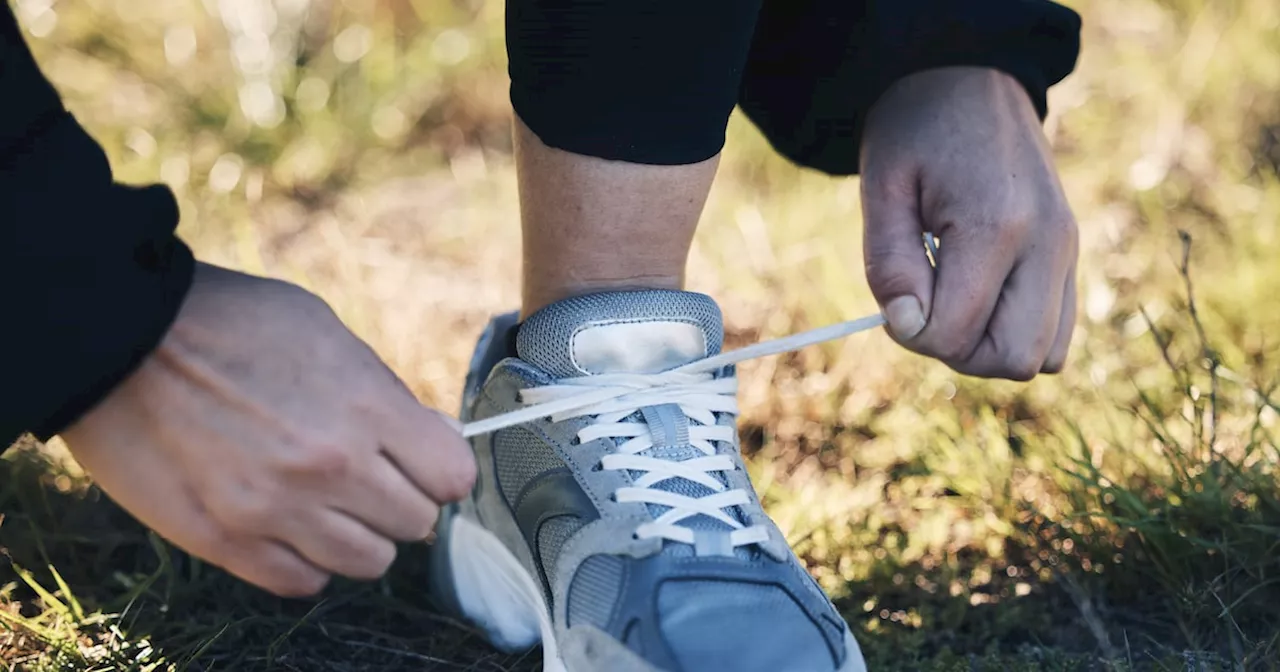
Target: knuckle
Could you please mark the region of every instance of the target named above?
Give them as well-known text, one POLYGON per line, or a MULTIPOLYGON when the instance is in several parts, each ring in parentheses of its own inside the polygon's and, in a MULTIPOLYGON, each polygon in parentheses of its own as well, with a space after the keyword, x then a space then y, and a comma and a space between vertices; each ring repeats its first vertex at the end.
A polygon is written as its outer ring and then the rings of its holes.
POLYGON ((984 212, 984 214, 973 215, 973 236, 987 244, 989 250, 1009 255, 1019 250, 1032 236, 1036 227, 1036 218, 1031 215, 1025 215, 1020 212, 984 212))
POLYGON ((999 238, 1007 240, 1021 240, 1027 237, 1033 230, 1034 217, 1023 214, 1014 214, 992 219, 993 227, 999 234, 999 238))
POLYGON ((310 462, 310 466, 313 472, 330 480, 336 480, 349 474, 352 466, 352 460, 348 452, 335 445, 326 445, 316 450, 310 462))
POLYGON ((305 448, 286 464, 287 470, 301 475, 319 478, 323 480, 334 481, 349 475, 353 466, 353 456, 343 446, 331 441, 323 440, 313 440, 305 443, 305 448))
POLYGON ((224 544, 242 534, 261 532, 267 529, 277 509, 270 479, 261 479, 256 483, 241 483, 236 486, 223 485, 212 490, 207 497, 205 506, 208 515, 214 524, 204 532, 205 538, 204 543, 224 544))
POLYGON ((232 533, 259 532, 264 530, 269 526, 274 510, 270 499, 256 494, 242 494, 231 498, 214 507, 211 513, 226 531, 232 533))
POLYGON ((1074 250, 1078 240, 1078 226, 1072 216, 1056 216, 1048 218, 1045 228, 1050 239, 1059 247, 1068 250, 1074 250))
POLYGON ((1073 240, 1078 238, 1079 229, 1078 224, 1074 216, 1068 210, 1050 220, 1055 223, 1055 230, 1065 237, 1073 240))

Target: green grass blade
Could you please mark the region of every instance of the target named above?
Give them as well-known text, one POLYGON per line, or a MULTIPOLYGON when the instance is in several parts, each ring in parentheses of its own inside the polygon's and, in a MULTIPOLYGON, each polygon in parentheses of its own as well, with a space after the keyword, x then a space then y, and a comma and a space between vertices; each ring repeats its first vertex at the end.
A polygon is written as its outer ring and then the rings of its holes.
POLYGON ((68 606, 47 590, 41 585, 29 571, 21 567, 16 564, 12 564, 14 571, 37 595, 47 607, 61 613, 70 615, 71 611, 68 606))
POLYGON ((85 621, 85 613, 82 606, 58 570, 52 564, 48 564, 48 568, 58 586, 61 593, 65 598, 73 616, 77 623, 85 621))

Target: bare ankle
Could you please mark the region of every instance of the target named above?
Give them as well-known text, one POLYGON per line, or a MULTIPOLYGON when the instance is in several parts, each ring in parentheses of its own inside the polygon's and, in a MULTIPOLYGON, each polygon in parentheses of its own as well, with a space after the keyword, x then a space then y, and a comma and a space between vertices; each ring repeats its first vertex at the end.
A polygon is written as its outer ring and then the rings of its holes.
POLYGON ((548 283, 529 278, 525 279, 522 301, 521 320, 525 319, 542 308, 552 303, 576 296, 601 292, 641 290, 648 289, 665 289, 678 290, 683 288, 684 278, 682 274, 642 274, 625 277, 575 278, 568 282, 548 283))

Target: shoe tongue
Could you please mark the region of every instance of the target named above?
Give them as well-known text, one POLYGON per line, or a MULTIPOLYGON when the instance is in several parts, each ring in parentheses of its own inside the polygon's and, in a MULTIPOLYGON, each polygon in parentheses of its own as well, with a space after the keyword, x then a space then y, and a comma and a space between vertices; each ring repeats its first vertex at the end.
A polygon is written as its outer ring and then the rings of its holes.
POLYGON ((574 297, 547 306, 530 317, 520 327, 515 342, 519 357, 554 376, 563 378, 610 373, 658 373, 719 353, 724 339, 722 317, 717 304, 707 295, 673 290, 638 290, 601 293, 574 297))
MULTIPOLYGON (((643 290, 601 293, 570 298, 547 306, 527 319, 518 330, 516 344, 517 356, 559 379, 613 373, 658 373, 720 353, 723 343, 723 320, 717 304, 707 295, 673 290, 643 290)), ((703 454, 687 442, 688 419, 672 403, 638 409, 628 420, 648 424, 654 432, 654 446, 642 454, 677 462, 695 458, 703 454), (684 433, 685 440, 671 440, 684 433)), ((707 486, 681 478, 670 478, 652 487, 696 498, 714 494, 707 486)), ((709 532, 727 535, 732 528, 719 520, 699 514, 680 523, 699 534, 709 532)), ((668 544, 663 553, 681 556, 693 554, 694 548, 683 544, 668 544)), ((649 513, 656 518, 668 510, 666 506, 649 504, 649 513)), ((733 553, 743 559, 751 559, 756 551, 740 548, 733 553)), ((735 506, 727 512, 745 525, 745 515, 735 506)))

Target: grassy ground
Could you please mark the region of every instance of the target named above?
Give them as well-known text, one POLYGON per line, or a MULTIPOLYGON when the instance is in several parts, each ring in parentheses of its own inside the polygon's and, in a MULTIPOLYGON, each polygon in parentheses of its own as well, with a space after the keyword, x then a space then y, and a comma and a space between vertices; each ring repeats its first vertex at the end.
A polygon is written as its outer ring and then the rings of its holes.
MULTIPOLYGON (((1272 0, 1076 0, 1087 22, 1081 68, 1053 93, 1049 130, 1083 233, 1081 316, 1073 359, 1064 375, 1023 385, 970 380, 900 351, 879 333, 746 366, 742 369, 745 444, 766 505, 857 630, 874 670, 1280 670, 1280 303, 1280 6, 1272 0)), ((165 180, 180 194, 184 235, 207 260, 296 280, 322 294, 430 403, 454 407, 471 340, 490 313, 515 304, 519 226, 508 142, 500 2, 475 0, 299 2, 23 2, 17 3, 42 62, 127 181, 165 180), (292 44, 300 58, 272 58, 292 44)), ((505 657, 435 611, 425 592, 422 548, 406 547, 387 579, 373 584, 338 583, 317 601, 281 601, 236 583, 151 536, 105 499, 57 443, 22 446, 0 459, 0 667, 29 670, 537 670, 539 654, 505 657)), ((857 183, 798 171, 772 155, 750 126, 737 119, 690 266, 691 286, 723 301, 734 346, 874 311, 860 268, 857 183)))

